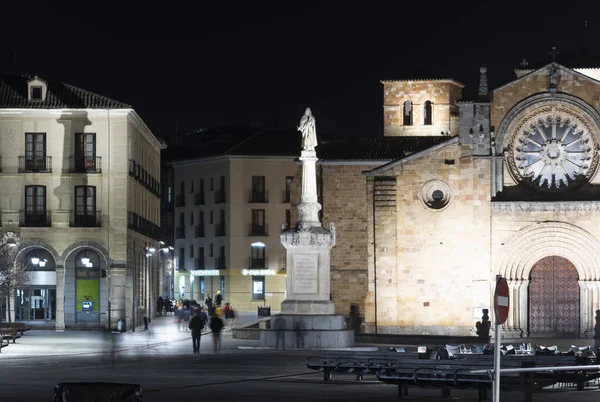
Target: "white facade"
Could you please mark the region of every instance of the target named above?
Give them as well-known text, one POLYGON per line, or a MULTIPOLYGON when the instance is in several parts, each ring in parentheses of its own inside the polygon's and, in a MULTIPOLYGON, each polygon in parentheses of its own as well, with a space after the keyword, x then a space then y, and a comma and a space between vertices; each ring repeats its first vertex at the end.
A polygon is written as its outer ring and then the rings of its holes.
POLYGON ((128 327, 140 325, 143 315, 150 315, 158 285, 152 285, 158 263, 154 253, 146 257, 146 247, 158 247, 160 154, 161 145, 134 110, 128 106, 61 83, 48 84, 36 77, 28 82, 23 76, 23 93, 28 93, 31 109, 27 104, 12 108, 0 104, 0 154, 2 162, 0 177, 0 209, 3 232, 14 232, 20 237, 22 249, 20 256, 26 260, 27 268, 37 272, 29 283, 15 290, 16 294, 4 303, 2 319, 19 320, 44 320, 55 323, 56 329, 75 327, 116 327, 118 319, 123 320, 128 327), (62 107, 52 93, 65 88, 74 93, 81 91, 87 98, 79 99, 78 108, 62 107), (32 99, 32 85, 42 85, 41 99, 32 99), (32 264, 31 257, 46 259, 44 267, 32 264), (110 104, 108 108, 95 108, 102 102, 110 104), (87 267, 81 264, 82 257, 90 260, 87 267))

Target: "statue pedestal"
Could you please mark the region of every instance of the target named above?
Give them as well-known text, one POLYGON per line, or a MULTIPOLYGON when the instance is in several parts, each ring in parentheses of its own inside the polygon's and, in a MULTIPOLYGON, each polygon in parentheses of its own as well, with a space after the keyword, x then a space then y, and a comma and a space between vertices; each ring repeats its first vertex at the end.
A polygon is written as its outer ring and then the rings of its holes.
POLYGON ((284 231, 281 235, 281 241, 287 252, 287 267, 286 300, 281 303, 281 314, 271 317, 270 330, 261 331, 261 345, 269 347, 309 347, 330 348, 349 347, 354 345, 354 332, 345 328, 345 316, 335 314, 335 305, 330 300, 330 252, 335 243, 335 229, 332 224, 329 231, 322 226, 301 225, 297 228, 284 231))

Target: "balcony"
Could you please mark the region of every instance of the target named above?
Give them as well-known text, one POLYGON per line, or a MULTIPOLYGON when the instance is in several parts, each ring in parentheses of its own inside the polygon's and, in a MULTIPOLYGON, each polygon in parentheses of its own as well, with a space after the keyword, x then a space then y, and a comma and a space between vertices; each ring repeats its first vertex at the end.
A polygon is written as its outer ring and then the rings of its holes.
POLYGON ((249 268, 252 269, 264 269, 268 267, 268 259, 266 258, 254 258, 250 257, 249 260, 249 268))
POLYGON ((102 158, 98 156, 96 157, 89 157, 73 156, 69 158, 70 160, 70 173, 101 173, 102 169, 101 164, 102 158))
POLYGON ((282 202, 285 203, 290 203, 291 201, 291 191, 289 190, 284 190, 282 194, 282 202))
POLYGON ((220 269, 218 270, 225 269, 226 269, 225 261, 225 257, 223 256, 215 258, 215 269, 220 269))
POLYGON ((20 211, 20 227, 51 227, 51 211, 43 211, 20 211))
POLYGON ((219 224, 215 225, 215 236, 219 237, 220 236, 226 236, 225 226, 224 223, 219 224))
POLYGON ((52 157, 48 156, 43 157, 39 157, 19 156, 19 162, 18 173, 52 173, 52 157))
POLYGON ((226 202, 225 197, 225 189, 219 189, 214 193, 215 199, 215 204, 225 203, 226 202))
POLYGON ((205 265, 204 258, 196 258, 195 265, 195 269, 200 270, 201 270, 205 269, 205 265))
POLYGON ((178 207, 185 207, 185 195, 183 194, 177 194, 176 197, 175 206, 178 207))
POLYGON ((82 213, 71 211, 70 222, 70 227, 101 227, 101 211, 98 211, 90 213, 82 213))
POLYGON ((205 204, 205 200, 204 193, 195 193, 194 198, 195 204, 196 206, 203 205, 205 204))
POLYGON ((268 192, 264 192, 250 191, 249 196, 249 203, 268 203, 268 192))
POLYGON ((181 239, 185 238, 185 227, 177 227, 176 230, 176 237, 177 239, 181 239))
POLYGON ((249 236, 268 236, 268 225, 261 225, 251 224, 249 228, 249 236))
POLYGON ((205 234, 204 225, 196 225, 195 228, 195 237, 198 238, 204 238, 205 236, 205 234))

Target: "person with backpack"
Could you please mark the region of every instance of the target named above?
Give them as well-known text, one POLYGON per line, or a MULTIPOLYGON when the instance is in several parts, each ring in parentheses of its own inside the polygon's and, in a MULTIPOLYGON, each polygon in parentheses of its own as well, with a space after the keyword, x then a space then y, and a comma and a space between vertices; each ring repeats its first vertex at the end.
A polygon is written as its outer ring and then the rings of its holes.
POLYGON ((223 314, 225 318, 226 324, 226 329, 230 331, 232 330, 235 317, 235 312, 233 308, 229 302, 226 302, 224 307, 223 308, 223 314))
POLYGON ((193 350, 193 354, 200 354, 200 343, 202 330, 203 330, 207 320, 207 315, 200 309, 197 313, 193 315, 189 322, 189 328, 192 332, 193 350))

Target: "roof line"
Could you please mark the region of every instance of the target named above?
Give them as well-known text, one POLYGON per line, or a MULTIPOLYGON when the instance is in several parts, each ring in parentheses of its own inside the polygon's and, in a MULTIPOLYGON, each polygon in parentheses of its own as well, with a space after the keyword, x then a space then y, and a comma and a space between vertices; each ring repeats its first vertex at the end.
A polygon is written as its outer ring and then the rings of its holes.
POLYGON ((456 84, 460 85, 458 86, 464 87, 465 85, 459 81, 456 80, 452 78, 426 78, 422 79, 383 79, 379 81, 382 83, 407 82, 450 82, 456 84))
POLYGON ((454 144, 458 142, 459 136, 454 136, 448 140, 439 144, 437 144, 424 150, 411 154, 405 157, 391 162, 369 171, 364 171, 361 173, 367 176, 374 176, 384 171, 404 163, 420 157, 429 153, 454 144))
POLYGON ((593 82, 598 83, 599 81, 589 76, 579 72, 572 68, 568 67, 556 62, 551 62, 541 67, 536 69, 519 70, 522 71, 530 71, 522 75, 511 81, 510 81, 503 85, 494 89, 493 93, 502 89, 503 89, 528 76, 546 68, 551 65, 555 65, 566 70, 570 71, 575 74, 579 77, 584 78, 593 82))

